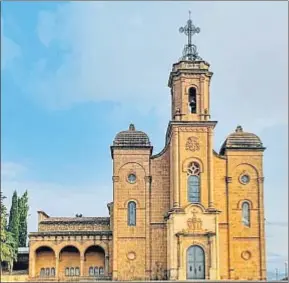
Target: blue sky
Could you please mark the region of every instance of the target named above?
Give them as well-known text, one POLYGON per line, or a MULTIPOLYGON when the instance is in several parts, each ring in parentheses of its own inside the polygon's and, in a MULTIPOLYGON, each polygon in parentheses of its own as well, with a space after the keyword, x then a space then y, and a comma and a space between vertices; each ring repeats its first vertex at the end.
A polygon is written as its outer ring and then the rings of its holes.
POLYGON ((264 159, 266 228, 267 240, 268 270, 273 271, 277 268, 284 271, 284 260, 288 259, 288 102, 288 4, 283 2, 83 2, 2 2, 1 23, 2 135, 1 161, 2 189, 9 199, 14 189, 21 193, 28 189, 30 196, 30 208, 29 231, 37 230, 37 210, 43 210, 52 216, 74 216, 77 212, 87 216, 108 215, 106 204, 112 200, 112 162, 109 148, 117 132, 128 128, 129 123, 133 122, 137 128, 148 133, 156 153, 163 149, 165 129, 170 118, 170 92, 167 83, 172 64, 180 58, 185 39, 177 30, 187 21, 188 10, 192 11, 193 22, 202 29, 194 39, 201 57, 211 63, 211 69, 214 73, 211 86, 211 105, 212 119, 219 121, 215 133, 215 150, 218 151, 226 136, 241 124, 244 130, 258 134, 267 148, 264 159))

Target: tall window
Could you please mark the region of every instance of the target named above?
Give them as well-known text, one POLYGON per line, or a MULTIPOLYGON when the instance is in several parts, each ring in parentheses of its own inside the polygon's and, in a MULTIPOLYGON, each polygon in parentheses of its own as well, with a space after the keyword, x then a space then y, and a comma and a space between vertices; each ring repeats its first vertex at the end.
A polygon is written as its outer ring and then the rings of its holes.
POLYGON ((48 277, 50 276, 50 268, 46 268, 45 271, 45 276, 48 277))
POLYGON ((128 204, 128 225, 131 226, 136 226, 136 203, 132 201, 131 200, 128 204))
POLYGON ((53 268, 55 267, 51 268, 51 276, 54 277, 55 275, 55 268, 53 268))
POLYGON ((247 226, 248 228, 250 225, 250 207, 248 202, 243 202, 242 207, 242 221, 243 225, 247 226))
POLYGON ((197 111, 196 95, 196 89, 193 87, 192 86, 189 90, 189 108, 191 113, 196 113, 197 111))
POLYGON ((70 269, 70 276, 74 276, 74 268, 72 266, 70 269))
POLYGON ((95 268, 91 267, 89 269, 89 276, 93 276, 94 274, 94 269, 95 268))
POLYGON ((80 275, 80 271, 79 267, 76 267, 75 270, 75 276, 79 276, 80 275))
POLYGON ((40 277, 44 277, 45 275, 45 268, 41 268, 40 273, 40 277))
POLYGON ((189 166, 187 170, 188 180, 188 201, 194 203, 200 202, 200 167, 198 163, 194 162, 192 162, 189 166))
POLYGON ((104 269, 105 268, 101 267, 99 269, 99 275, 102 276, 104 275, 104 269))
POLYGON ((65 276, 69 276, 69 269, 68 266, 65 270, 65 276))

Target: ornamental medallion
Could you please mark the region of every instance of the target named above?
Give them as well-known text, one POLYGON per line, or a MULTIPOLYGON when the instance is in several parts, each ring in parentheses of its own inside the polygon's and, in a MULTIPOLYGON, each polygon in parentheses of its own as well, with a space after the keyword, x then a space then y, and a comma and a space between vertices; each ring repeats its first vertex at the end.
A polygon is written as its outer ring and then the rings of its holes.
POLYGON ((189 137, 186 143, 186 150, 189 150, 195 152, 193 151, 198 151, 200 149, 200 145, 197 137, 191 136, 193 137, 189 137))

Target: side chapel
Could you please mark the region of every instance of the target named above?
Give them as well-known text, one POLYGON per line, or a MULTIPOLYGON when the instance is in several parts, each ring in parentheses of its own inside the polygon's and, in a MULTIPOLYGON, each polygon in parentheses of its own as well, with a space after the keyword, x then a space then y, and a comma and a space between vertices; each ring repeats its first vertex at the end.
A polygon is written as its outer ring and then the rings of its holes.
POLYGON ((153 148, 147 135, 131 124, 128 129, 117 134, 111 147, 111 154, 113 161, 113 202, 108 204, 109 217, 50 217, 44 211, 39 211, 38 231, 29 234, 29 276, 31 280, 39 278, 53 280, 87 280, 91 279, 126 280, 178 280, 197 279, 266 280, 266 274, 264 222, 263 153, 265 149, 259 137, 245 131, 239 126, 226 138, 218 154, 213 148, 213 138, 216 121, 211 120, 210 111, 210 84, 213 73, 209 70, 210 65, 198 55, 196 46, 191 42, 192 35, 201 32, 190 20, 179 30, 188 36, 188 42, 185 46, 182 57, 177 63, 173 64, 168 83, 171 93, 171 118, 167 130, 164 149, 159 154, 152 154, 153 148))

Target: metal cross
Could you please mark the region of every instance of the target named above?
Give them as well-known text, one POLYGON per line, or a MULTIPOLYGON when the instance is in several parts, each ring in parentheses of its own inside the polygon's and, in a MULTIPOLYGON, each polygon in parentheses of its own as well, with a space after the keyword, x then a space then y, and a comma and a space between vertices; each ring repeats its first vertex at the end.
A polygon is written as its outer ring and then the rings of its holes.
POLYGON ((196 45, 192 44, 192 37, 194 34, 198 34, 200 32, 200 28, 193 25, 191 18, 191 11, 189 11, 189 18, 187 22, 186 26, 182 27, 179 28, 179 32, 182 33, 183 33, 188 36, 188 44, 185 45, 183 52, 183 60, 192 60, 201 59, 198 55, 196 45))

